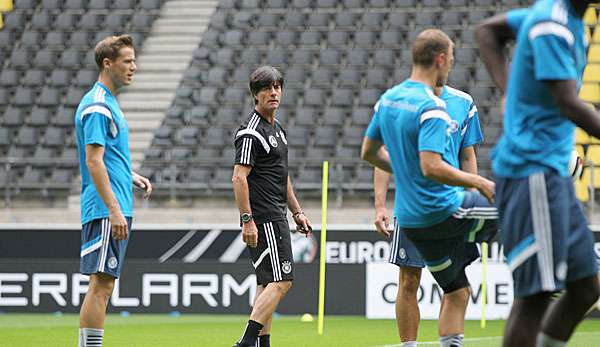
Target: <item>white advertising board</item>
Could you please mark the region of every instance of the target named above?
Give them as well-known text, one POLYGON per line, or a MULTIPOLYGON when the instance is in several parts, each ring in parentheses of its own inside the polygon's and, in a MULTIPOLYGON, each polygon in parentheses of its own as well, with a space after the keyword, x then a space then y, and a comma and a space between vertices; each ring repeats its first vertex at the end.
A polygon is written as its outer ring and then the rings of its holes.
MULTIPOLYGON (((366 267, 366 317, 372 319, 395 319, 395 300, 397 292, 398 274, 398 267, 388 263, 368 263, 366 267)), ((513 300, 513 285, 510 271, 505 263, 487 263, 487 291, 486 319, 504 319, 508 317, 513 300)), ((436 283, 428 269, 423 269, 420 286, 417 296, 422 319, 437 319, 439 315, 439 309, 443 292, 436 283)), ((482 267, 480 263, 475 263, 467 267, 467 276, 471 285, 471 297, 466 314, 466 319, 476 320, 481 318, 482 308, 482 267)))

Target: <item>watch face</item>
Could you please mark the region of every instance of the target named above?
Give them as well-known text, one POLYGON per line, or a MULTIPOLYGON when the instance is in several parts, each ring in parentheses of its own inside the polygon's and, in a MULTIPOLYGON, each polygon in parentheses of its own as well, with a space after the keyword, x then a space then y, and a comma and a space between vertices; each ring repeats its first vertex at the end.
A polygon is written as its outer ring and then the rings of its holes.
POLYGON ((246 223, 250 221, 252 217, 251 216, 250 214, 246 213, 245 213, 241 215, 241 218, 242 222, 246 223))

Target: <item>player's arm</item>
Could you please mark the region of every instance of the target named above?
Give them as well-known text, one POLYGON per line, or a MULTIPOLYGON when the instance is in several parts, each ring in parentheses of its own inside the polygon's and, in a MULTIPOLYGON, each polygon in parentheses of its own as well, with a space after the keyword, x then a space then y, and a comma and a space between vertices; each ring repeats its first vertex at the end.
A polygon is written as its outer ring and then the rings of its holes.
POLYGON ((145 199, 149 199, 153 189, 152 185, 149 179, 137 173, 132 171, 132 178, 133 184, 139 188, 144 190, 145 191, 144 196, 145 199))
POLYGON ((390 219, 386 205, 387 191, 388 191, 391 174, 378 168, 374 168, 374 203, 376 211, 375 225, 377 232, 387 237, 391 236, 388 230, 390 219))
POLYGON ((443 184, 454 186, 461 186, 467 188, 474 188, 481 192, 490 202, 493 202, 495 186, 493 182, 478 175, 459 170, 453 167, 444 161, 440 153, 428 151, 420 151, 420 164, 423 175, 427 178, 443 184))
POLYGON ((594 109, 578 98, 577 87, 575 80, 556 80, 554 81, 546 81, 545 83, 549 91, 560 110, 561 114, 570 120, 589 134, 600 139, 600 114, 594 109))
POLYGON ((370 137, 366 136, 365 137, 362 144, 361 151, 361 158, 366 161, 373 165, 373 166, 389 173, 393 173, 390 160, 389 155, 387 151, 383 145, 381 141, 369 138, 370 137))
POLYGON ((111 186, 108 173, 103 159, 105 151, 104 146, 97 144, 87 144, 85 148, 86 154, 86 159, 85 163, 91 177, 96 190, 109 211, 109 220, 111 224, 112 234, 116 240, 123 240, 127 238, 128 234, 128 224, 123 215, 118 202, 111 186))
POLYGON ((508 42, 514 40, 515 35, 508 23, 507 18, 505 13, 487 19, 478 25, 475 31, 476 39, 479 45, 480 55, 493 81, 500 90, 503 95, 506 90, 506 84, 508 72, 508 60, 505 48, 508 42))
MULTIPOLYGON (((233 171, 232 182, 235 199, 240 215, 245 213, 252 214, 250 203, 248 183, 247 178, 252 169, 252 166, 236 164, 233 171)), ((242 237, 244 242, 251 247, 256 247, 258 239, 258 230, 253 218, 249 221, 242 224, 242 237)))
POLYGON ((460 155, 460 167, 462 171, 473 174, 478 175, 478 169, 475 148, 472 146, 470 146, 462 149, 460 155))
POLYGON ((366 131, 361 148, 361 158, 375 167, 385 171, 389 173, 393 173, 389 156, 387 151, 383 145, 382 140, 383 142, 381 131, 379 124, 380 112, 379 101, 374 107, 374 114, 366 131))
POLYGON ((287 197, 288 207, 292 214, 294 222, 296 223, 297 229, 300 232, 308 235, 312 230, 312 226, 310 221, 307 216, 303 212, 299 203, 295 195, 291 179, 288 175, 287 184, 287 197))

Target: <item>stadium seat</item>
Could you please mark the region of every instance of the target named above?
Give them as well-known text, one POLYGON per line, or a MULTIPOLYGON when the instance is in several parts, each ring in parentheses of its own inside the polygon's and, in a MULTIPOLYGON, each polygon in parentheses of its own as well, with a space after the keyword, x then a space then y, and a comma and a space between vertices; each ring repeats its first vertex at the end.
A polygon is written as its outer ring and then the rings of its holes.
POLYGON ((29 106, 33 104, 35 99, 35 89, 22 87, 20 87, 16 89, 13 99, 13 104, 17 106, 29 106))
POLYGON ((112 6, 113 9, 122 10, 127 10, 131 9, 135 7, 136 0, 114 0, 112 6))
POLYGON ((379 12, 367 12, 362 15, 361 22, 363 30, 381 30, 383 26, 385 18, 384 14, 379 12))
POLYGON ((583 80, 585 82, 600 82, 600 63, 596 64, 591 63, 586 65, 586 67, 584 71, 583 80))
POLYGON ((272 33, 269 31, 253 31, 249 33, 247 41, 248 45, 252 47, 256 47, 265 46, 269 45, 272 39, 272 33))
POLYGON ((57 52, 47 49, 43 49, 38 51, 35 55, 34 61, 34 65, 38 68, 42 68, 48 70, 54 67, 58 56, 57 52))
POLYGON ((404 42, 401 31, 393 30, 386 30, 381 32, 380 40, 383 47, 390 48, 399 48, 403 46, 404 42))
POLYGON ((24 29, 27 22, 25 13, 21 11, 15 11, 9 12, 4 14, 4 30, 14 30, 22 33, 24 29))
POLYGON ((16 144, 20 145, 29 146, 36 145, 38 136, 38 131, 34 128, 26 126, 24 126, 19 129, 18 134, 16 140, 16 144))
POLYGON ((305 90, 304 93, 304 105, 318 107, 324 105, 326 95, 324 95, 323 90, 311 88, 312 89, 305 90))
POLYGON ((155 10, 160 9, 160 0, 140 0, 140 2, 139 4, 141 9, 146 10, 155 10))
POLYGON ((584 14, 583 19, 584 23, 588 26, 595 26, 598 22, 597 13, 596 15, 596 10, 594 7, 590 6, 591 7, 588 7, 584 14))
POLYGON ((10 58, 10 63, 12 67, 19 69, 25 69, 30 67, 31 61, 32 52, 25 49, 17 48, 12 51, 10 58))
POLYGON ((588 63, 600 63, 600 44, 591 44, 588 53, 588 63))
POLYGON ((592 103, 600 103, 600 84, 596 83, 584 83, 579 93, 580 98, 585 101, 592 103))
POLYGON ((373 54, 373 62, 374 66, 379 67, 395 67, 397 63, 396 62, 395 54, 394 50, 388 49, 377 49, 373 54))
POLYGON ((346 112, 344 108, 340 107, 327 107, 323 113, 323 124, 328 125, 343 126, 346 116, 346 112))
POLYGON ((55 106, 59 104, 60 98, 60 92, 58 89, 50 87, 44 87, 41 92, 38 98, 37 103, 38 105, 43 106, 50 107, 55 106))
POLYGON ((326 13, 322 13, 314 12, 309 14, 307 22, 307 27, 308 27, 314 30, 327 29, 329 25, 330 18, 330 14, 326 13))
POLYGON ((338 12, 335 16, 335 27, 336 29, 345 30, 352 29, 356 28, 357 18, 358 20, 358 14, 348 11, 341 11, 343 12, 338 12))
POLYGON ((65 137, 66 133, 65 132, 65 128, 55 127, 48 127, 45 131, 43 142, 45 146, 54 147, 64 146, 65 137))
POLYGON ((67 41, 65 32, 60 31, 50 31, 52 32, 48 32, 45 38, 45 43, 44 41, 45 46, 49 48, 64 49, 65 46, 67 41))
POLYGON ((37 107, 36 105, 31 111, 29 120, 28 124, 35 127, 43 127, 48 126, 50 117, 50 110, 47 108, 37 107))
POLYGON ((24 113, 22 108, 18 108, 10 106, 4 110, 4 113, 2 119, 2 127, 19 127, 23 124, 24 118, 24 113))
POLYGON ((334 106, 338 106, 342 107, 346 106, 350 106, 353 104, 354 98, 354 94, 352 89, 346 89, 338 88, 333 90, 333 93, 331 97, 331 105, 334 106))
POLYGON ((359 105, 364 106, 374 106, 377 101, 379 98, 382 92, 380 89, 372 88, 365 88, 360 90, 359 95, 359 105))
POLYGON ((315 51, 306 49, 298 49, 293 52, 291 60, 291 63, 295 65, 311 65, 315 56, 315 51))
POLYGON ((4 87, 13 87, 18 85, 20 79, 20 75, 18 71, 10 69, 4 69, 0 74, 0 85, 4 87))
POLYGON ((408 25, 409 21, 409 16, 407 12, 394 12, 389 14, 389 18, 388 20, 389 24, 389 28, 392 29, 406 30, 406 26, 408 25))
POLYGON ((353 108, 351 116, 352 125, 355 126, 363 126, 368 125, 370 121, 373 114, 373 108, 369 107, 355 107, 357 108, 353 108))
POLYGON ((9 12, 13 10, 14 9, 14 5, 12 0, 0 0, 0 12, 9 12))

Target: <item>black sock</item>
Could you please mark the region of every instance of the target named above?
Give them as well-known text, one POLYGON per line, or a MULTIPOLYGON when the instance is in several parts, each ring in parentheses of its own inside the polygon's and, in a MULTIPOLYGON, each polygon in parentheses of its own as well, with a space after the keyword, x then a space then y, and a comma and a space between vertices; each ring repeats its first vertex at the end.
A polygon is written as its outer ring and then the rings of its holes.
POLYGON ((262 335, 258 336, 258 341, 256 345, 256 347, 270 347, 270 335, 266 334, 268 335, 262 335))
POLYGON ((243 335, 239 343, 242 346, 255 346, 258 336, 259 332, 263 327, 263 325, 253 320, 249 320, 247 326, 243 335))

